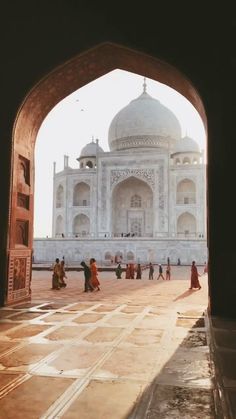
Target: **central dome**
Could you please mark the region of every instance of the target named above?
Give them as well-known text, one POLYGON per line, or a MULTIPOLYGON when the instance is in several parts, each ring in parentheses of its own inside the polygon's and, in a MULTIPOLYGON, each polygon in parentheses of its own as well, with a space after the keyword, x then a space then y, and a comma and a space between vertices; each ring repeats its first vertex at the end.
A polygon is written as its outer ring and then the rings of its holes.
POLYGON ((157 100, 150 96, 146 91, 146 85, 144 82, 144 91, 139 97, 133 100, 125 107, 118 112, 113 119, 110 125, 108 135, 108 140, 111 151, 121 150, 133 148, 148 147, 159 147, 168 146, 168 141, 170 140, 174 141, 181 139, 181 128, 178 120, 174 114, 157 100))

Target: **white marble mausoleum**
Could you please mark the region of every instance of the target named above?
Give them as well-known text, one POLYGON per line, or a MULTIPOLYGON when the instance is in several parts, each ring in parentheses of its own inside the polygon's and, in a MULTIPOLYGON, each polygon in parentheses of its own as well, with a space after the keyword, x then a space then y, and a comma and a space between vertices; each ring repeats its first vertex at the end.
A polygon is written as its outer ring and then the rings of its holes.
POLYGON ((110 264, 112 260, 151 262, 165 262, 168 256, 173 264, 180 258, 182 263, 190 263, 194 258, 198 264, 207 260, 206 228, 206 187, 204 155, 196 141, 186 136, 182 137, 180 124, 173 112, 149 95, 145 80, 142 93, 117 113, 111 122, 108 133, 109 153, 102 150, 98 140, 89 142, 82 150, 78 158, 79 168, 70 168, 68 156, 64 156, 64 169, 57 173, 55 162, 54 168, 53 216, 52 239, 34 239, 34 262, 52 261, 57 257, 65 256, 68 263, 79 263, 83 259, 95 257, 100 264, 110 264))

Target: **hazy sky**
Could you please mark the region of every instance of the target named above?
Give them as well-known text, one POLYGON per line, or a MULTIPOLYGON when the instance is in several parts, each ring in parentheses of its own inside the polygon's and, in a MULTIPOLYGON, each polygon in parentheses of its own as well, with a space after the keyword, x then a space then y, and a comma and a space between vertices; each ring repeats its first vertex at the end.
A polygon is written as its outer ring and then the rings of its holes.
MULTIPOLYGON (((56 172, 63 170, 64 155, 68 155, 70 168, 79 168, 79 163, 75 160, 80 154, 81 149, 94 138, 99 138, 99 144, 105 151, 109 151, 108 142, 108 131, 111 121, 118 111, 143 92, 143 77, 123 70, 115 70, 76 91, 57 104, 47 116, 41 126, 37 138, 35 152, 35 202, 34 225, 34 237, 42 237, 51 236, 52 226, 52 202, 53 180, 53 162, 56 161, 56 172)), ((206 138, 202 121, 198 113, 186 98, 167 86, 147 78, 147 93, 158 100, 175 114, 179 121, 182 129, 182 136, 187 135, 196 140, 201 149, 205 149, 206 138)))

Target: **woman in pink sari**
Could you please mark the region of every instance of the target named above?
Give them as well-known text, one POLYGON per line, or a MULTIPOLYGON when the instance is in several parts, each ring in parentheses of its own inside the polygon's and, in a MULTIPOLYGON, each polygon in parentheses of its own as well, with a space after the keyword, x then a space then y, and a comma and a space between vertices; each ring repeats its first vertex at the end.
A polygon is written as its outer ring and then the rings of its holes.
POLYGON ((98 279, 98 273, 96 264, 96 260, 93 258, 90 259, 91 278, 91 282, 94 289, 97 289, 97 291, 100 291, 99 284, 100 286, 100 283, 98 279))
POLYGON ((200 291, 201 287, 201 286, 199 282, 198 277, 202 275, 199 275, 197 268, 195 264, 195 261, 192 262, 191 271, 191 284, 189 289, 198 288, 200 291))

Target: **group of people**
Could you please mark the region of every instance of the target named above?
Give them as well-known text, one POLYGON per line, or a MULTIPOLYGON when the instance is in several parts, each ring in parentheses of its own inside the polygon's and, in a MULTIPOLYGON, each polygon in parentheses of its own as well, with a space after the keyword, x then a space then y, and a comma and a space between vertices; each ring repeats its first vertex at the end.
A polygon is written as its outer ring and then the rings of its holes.
MULTIPOLYGON (((139 262, 136 266, 132 263, 130 264, 126 264, 125 275, 125 279, 141 279, 142 275, 142 270, 141 265, 139 262), (136 278, 135 276, 136 273, 136 278)), ((118 265, 115 271, 115 272, 117 279, 122 279, 122 274, 123 270, 120 263, 118 263, 118 265)))
POLYGON ((125 277, 125 279, 141 279, 142 277, 142 268, 140 263, 138 263, 135 267, 134 263, 129 263, 131 264, 126 264, 125 277), (136 273, 136 277, 135 275, 136 273))
POLYGON ((84 272, 84 281, 85 279, 84 286, 84 292, 94 291, 95 290, 100 291, 100 286, 99 288, 100 283, 98 279, 98 270, 96 264, 96 260, 93 258, 91 258, 90 261, 90 266, 88 266, 83 260, 81 263, 82 268, 83 266, 84 272))
MULTIPOLYGON (((170 263, 167 263, 166 268, 166 278, 164 277, 163 272, 163 268, 161 264, 157 265, 160 267, 158 269, 159 273, 157 279, 157 280, 161 278, 164 280, 170 280, 171 272, 171 268, 170 263)), ((154 271, 154 267, 152 263, 150 261, 149 268, 149 280, 153 280, 154 271)))
MULTIPOLYGON (((100 283, 98 279, 98 270, 96 264, 96 260, 93 258, 91 258, 89 267, 84 261, 81 262, 84 272, 84 292, 94 291, 95 290, 100 291, 100 283)), ((53 266, 52 283, 52 289, 60 290, 62 288, 67 286, 65 279, 67 278, 65 270, 65 262, 64 257, 61 261, 57 257, 53 266)), ((136 274, 136 279, 142 279, 142 268, 140 262, 136 266, 132 263, 130 264, 126 264, 125 277, 127 279, 135 279, 135 272, 136 274)), ((195 261, 193 261, 191 267, 191 273, 190 290, 195 289, 202 289, 198 278, 201 276, 198 272, 197 267, 195 261)), ((170 280, 171 276, 171 268, 169 259, 168 257, 166 268, 166 277, 164 277, 163 272, 163 268, 161 264, 159 264, 159 273, 157 279, 170 280)), ((154 266, 150 261, 149 266, 149 280, 153 280, 154 272, 154 266)), ((121 279, 122 269, 120 262, 115 271, 117 279, 121 279)), ((205 261, 203 274, 206 274, 208 271, 208 267, 205 261)))
MULTIPOLYGON (((125 275, 125 279, 142 279, 142 268, 140 263, 139 262, 136 266, 132 263, 130 264, 126 264, 125 275)), ((170 276, 171 268, 170 264, 167 264, 166 269, 166 278, 164 278, 163 273, 163 269, 161 264, 159 264, 159 276, 156 278, 158 279, 161 277, 166 280, 170 280, 170 276)), ((123 277, 121 276, 123 270, 120 263, 119 263, 115 271, 115 272, 117 279, 121 279, 123 277)), ((154 271, 154 267, 152 263, 150 261, 149 266, 149 280, 153 280, 154 271)))
POLYGON ((52 282, 52 289, 56 289, 59 290, 62 288, 66 287, 67 285, 65 281, 65 278, 67 278, 65 270, 65 261, 63 258, 60 262, 59 258, 56 258, 55 263, 53 267, 52 282))
MULTIPOLYGON (((98 272, 95 259, 91 257, 90 262, 90 267, 82 260, 81 265, 83 267, 84 273, 84 292, 92 291, 96 290, 100 291, 100 286, 99 288, 100 283, 98 279, 98 272)), ((57 257, 53 266, 52 283, 52 289, 60 290, 62 288, 67 286, 66 281, 65 283, 65 278, 67 278, 65 270, 65 262, 64 257, 61 261, 57 257)))

